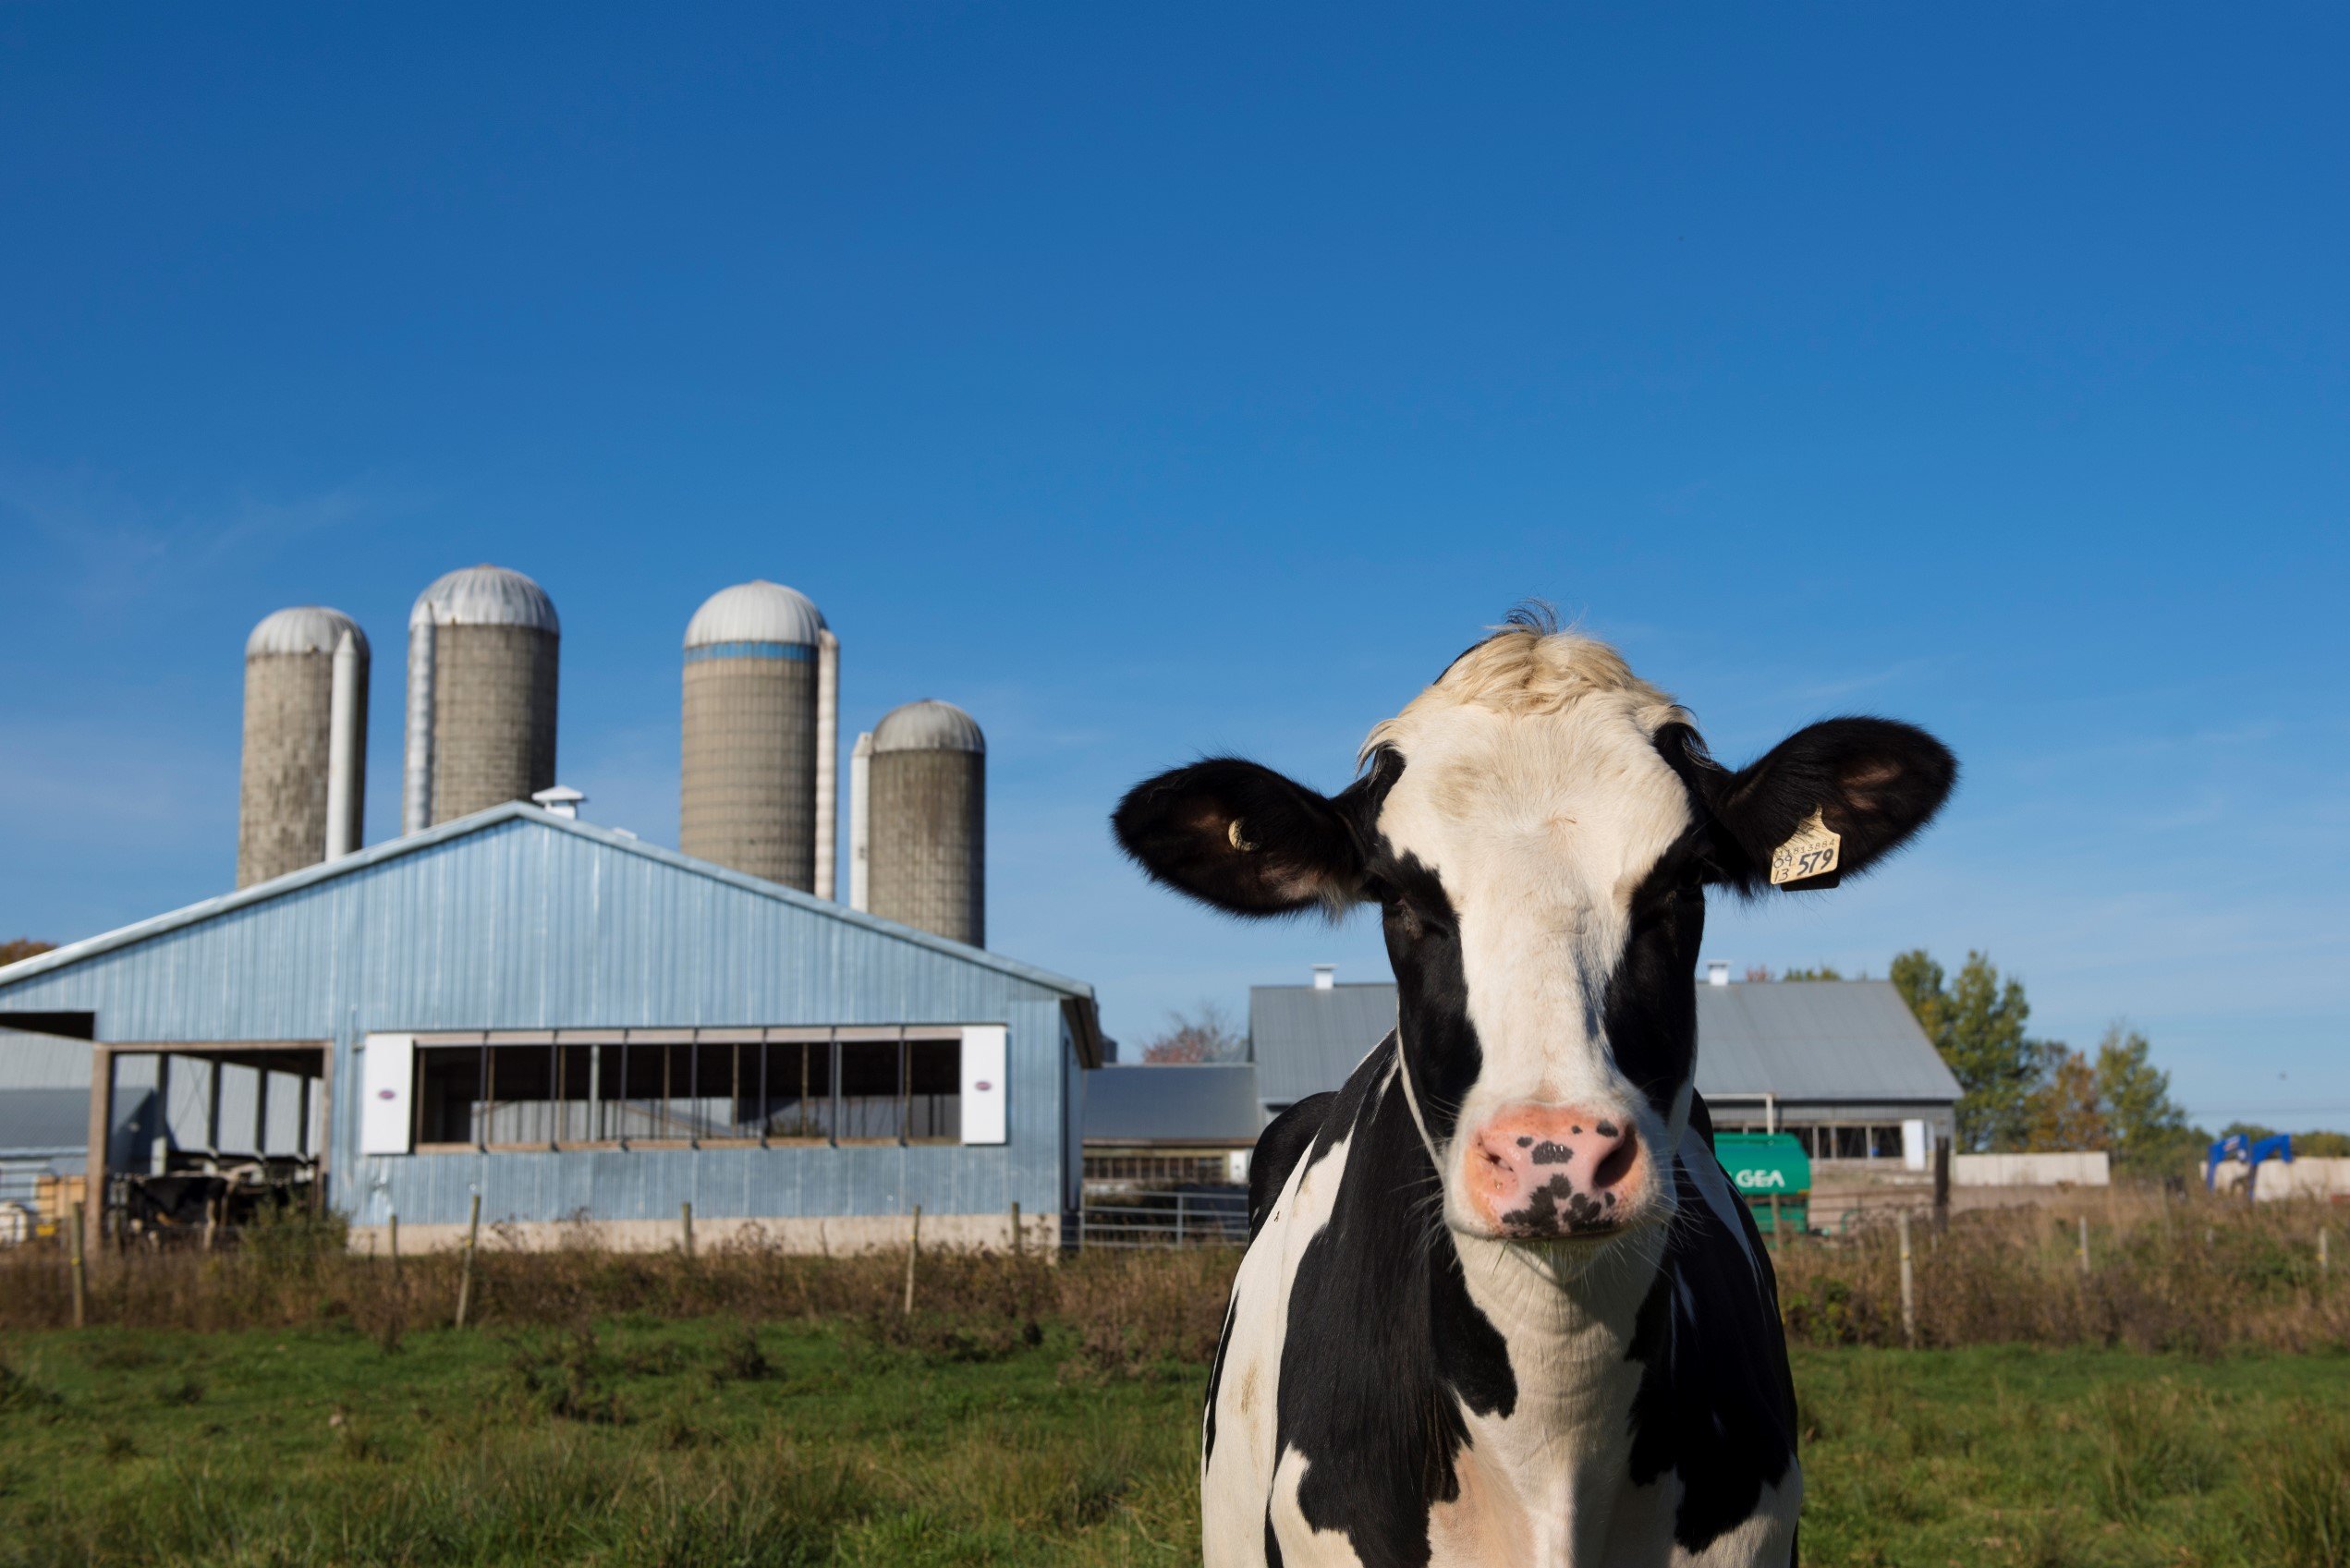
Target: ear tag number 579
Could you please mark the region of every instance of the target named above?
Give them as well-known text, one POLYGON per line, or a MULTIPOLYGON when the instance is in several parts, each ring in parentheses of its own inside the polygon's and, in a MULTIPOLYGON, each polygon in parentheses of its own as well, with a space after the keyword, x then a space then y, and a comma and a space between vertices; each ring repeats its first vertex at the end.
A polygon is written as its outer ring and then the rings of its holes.
POLYGON ((1769 881, 1775 886, 1791 882, 1805 881, 1834 873, 1840 864, 1841 834, 1826 827, 1820 811, 1817 809, 1773 852, 1769 881))

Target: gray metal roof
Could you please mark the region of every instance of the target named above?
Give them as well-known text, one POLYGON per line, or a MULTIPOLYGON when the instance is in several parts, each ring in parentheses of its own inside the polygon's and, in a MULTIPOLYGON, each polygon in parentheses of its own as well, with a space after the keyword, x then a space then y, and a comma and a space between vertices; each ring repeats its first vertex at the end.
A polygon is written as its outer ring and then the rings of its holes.
POLYGON ((350 634, 362 656, 368 652, 367 639, 356 622, 341 611, 321 606, 297 606, 274 612, 255 626, 244 649, 247 658, 263 655, 333 654, 342 635, 350 634))
POLYGON ((883 716, 872 732, 874 754, 922 750, 948 750, 985 753, 985 743, 980 728, 967 711, 952 704, 933 699, 924 699, 902 705, 883 716))
POLYGON ((1699 1054, 1698 1080, 1700 1092, 1718 1098, 1771 1093, 1786 1101, 1954 1102, 1961 1088, 1891 982, 1876 980, 1753 983, 1698 987, 1699 1054))
POLYGON ((731 643, 773 643, 814 647, 827 624, 814 602, 794 589, 761 578, 722 589, 704 602, 689 621, 683 644, 687 649, 731 643))
POLYGON ((1325 991, 1307 986, 1254 987, 1250 991, 1249 1031, 1262 1099, 1268 1106, 1281 1107, 1341 1085, 1351 1071, 1396 1023, 1396 990, 1393 982, 1337 984, 1325 991))
POLYGON ((515 626, 560 634, 560 624, 551 599, 534 580, 518 572, 485 564, 447 573, 430 585, 417 599, 409 615, 410 629, 425 625, 515 626))
MULTIPOLYGON (((1698 986, 1699 1091, 1712 1099, 1773 1096, 1789 1103, 1950 1103, 1959 1097, 1960 1088, 1894 988, 1887 981, 1814 981, 1698 986)), ((1277 1107, 1337 1086, 1395 1022, 1395 989, 1392 983, 1363 983, 1317 991, 1309 986, 1256 987, 1250 992, 1250 1037, 1265 1104, 1277 1107)))
POLYGON ((1262 1121, 1255 1064, 1244 1063, 1175 1065, 1113 1065, 1087 1072, 1083 1138, 1089 1144, 1211 1144, 1248 1147, 1255 1144, 1262 1121))

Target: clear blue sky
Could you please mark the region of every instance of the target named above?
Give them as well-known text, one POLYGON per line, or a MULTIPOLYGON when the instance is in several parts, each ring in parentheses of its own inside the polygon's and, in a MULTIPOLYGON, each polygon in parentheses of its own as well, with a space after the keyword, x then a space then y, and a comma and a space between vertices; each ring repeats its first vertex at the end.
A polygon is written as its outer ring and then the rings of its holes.
POLYGON ((1345 978, 1384 974, 1372 928, 1231 925, 1151 891, 1110 852, 1103 814, 1126 784, 1206 748, 1237 748, 1334 788, 1361 735, 1519 597, 1551 598, 1688 703, 1734 761, 1825 713, 1880 711, 1937 728, 1966 760, 1964 790, 1929 842, 1872 883, 1716 917, 1710 948, 1741 967, 1984 949, 2028 983, 2040 1032, 2087 1046, 2116 1015, 2143 1026, 2198 1113, 2350 1127, 2350 718, 2345 718, 2350 279, 2350 27, 2333 7, 5 7, 0 25, 0 933, 72 939, 225 890, 233 880, 241 638, 269 609, 322 601, 357 614, 376 644, 368 831, 395 831, 404 611, 433 575, 487 559, 537 577, 565 619, 561 768, 598 819, 675 842, 681 628, 708 591, 758 574, 810 592, 844 638, 846 722, 923 695, 964 703, 990 732, 993 945, 1098 984, 1114 1033, 1142 1037, 1166 1010, 1337 960, 1345 978))

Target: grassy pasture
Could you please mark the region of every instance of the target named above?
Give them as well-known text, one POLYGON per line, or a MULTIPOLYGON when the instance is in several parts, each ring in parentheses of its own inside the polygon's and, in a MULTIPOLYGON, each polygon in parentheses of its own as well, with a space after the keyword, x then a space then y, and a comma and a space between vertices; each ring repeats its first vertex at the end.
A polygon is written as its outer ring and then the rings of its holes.
MULTIPOLYGON (((1177 1359, 1105 1371, 1065 1327, 981 1346, 937 1330, 891 1341, 854 1328, 636 1316, 588 1325, 414 1332, 391 1350, 351 1325, 201 1333, 103 1329, 11 1336, 0 1394, 0 1562, 26 1564, 593 1563, 1136 1564, 1197 1562, 1193 1449, 1203 1368, 1177 1359)), ((2350 1358, 2257 1354, 2202 1359, 2125 1351, 2012 1347, 1935 1351, 1798 1349, 1809 1486, 1805 1560, 1824 1564, 2350 1564, 2350 1358)))
MULTIPOLYGON (((333 1226, 263 1226, 224 1252, 99 1258, 91 1274, 90 1329, 73 1331, 63 1260, 21 1247, 0 1258, 0 1564, 1175 1563, 1198 1561, 1194 1453, 1199 1400, 1234 1254, 923 1257, 917 1313, 902 1316, 905 1254, 811 1260, 748 1243, 699 1256, 485 1248, 469 1331, 451 1328, 457 1259, 351 1257, 333 1226)), ((2089 1269, 2080 1267, 2077 1214, 1969 1215, 1918 1246, 1918 1350, 1902 1350, 1897 1257, 1888 1234, 1796 1246, 1780 1259, 1805 1427, 1807 1563, 2350 1568, 2350 1282, 2314 1263, 2314 1231, 2337 1214, 2094 1199, 2089 1269)))

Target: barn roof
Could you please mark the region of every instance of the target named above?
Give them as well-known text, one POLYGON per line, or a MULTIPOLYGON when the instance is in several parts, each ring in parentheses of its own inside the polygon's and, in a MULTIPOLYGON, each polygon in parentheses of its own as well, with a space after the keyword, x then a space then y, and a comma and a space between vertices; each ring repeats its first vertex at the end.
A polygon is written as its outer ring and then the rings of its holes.
POLYGON ((515 822, 587 839, 603 846, 891 938, 1090 1003, 1095 994, 1089 984, 1010 958, 858 910, 841 904, 647 843, 630 833, 554 813, 526 801, 512 801, 414 833, 394 838, 338 859, 322 863, 63 946, 0 968, 0 992, 25 980, 67 968, 97 955, 137 944, 246 908, 515 822))
MULTIPOLYGON (((1772 1096, 1787 1102, 1949 1103, 1960 1097, 1959 1086, 1894 988, 1887 981, 1860 980, 1698 985, 1699 1090, 1711 1100, 1772 1096)), ((1250 993, 1250 1037, 1264 1103, 1277 1107, 1337 1086, 1395 1022, 1396 1000, 1393 983, 1358 983, 1320 990, 1305 985, 1255 987, 1250 993)))
POLYGON ((1262 1122, 1256 1065, 1243 1063, 1175 1065, 1113 1065, 1087 1072, 1083 1138, 1089 1144, 1136 1145, 1163 1144, 1226 1145, 1244 1148, 1254 1144, 1262 1122))

